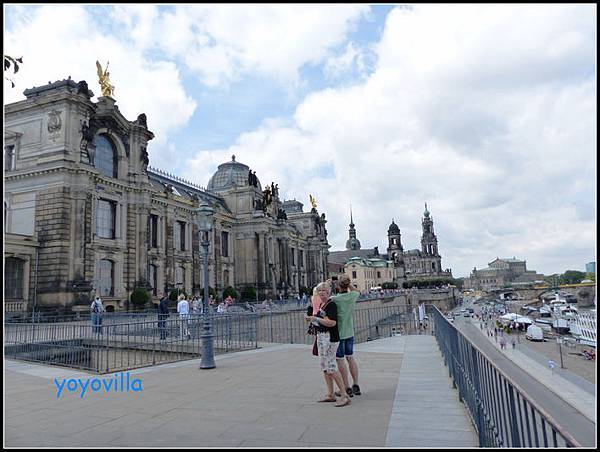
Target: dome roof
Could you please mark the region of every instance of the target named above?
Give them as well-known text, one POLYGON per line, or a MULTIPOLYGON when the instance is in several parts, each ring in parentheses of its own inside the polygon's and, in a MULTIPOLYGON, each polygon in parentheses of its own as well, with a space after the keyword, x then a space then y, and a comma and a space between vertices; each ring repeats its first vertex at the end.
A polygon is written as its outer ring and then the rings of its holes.
MULTIPOLYGON (((233 187, 248 186, 250 168, 246 165, 235 161, 235 155, 233 155, 231 161, 222 164, 218 166, 218 169, 209 181, 207 188, 210 191, 216 191, 225 190, 233 187)), ((261 189, 261 186, 258 180, 258 188, 261 189)))
POLYGON ((392 222, 388 229, 388 234, 399 234, 400 232, 399 227, 395 224, 393 220, 392 221, 392 222))

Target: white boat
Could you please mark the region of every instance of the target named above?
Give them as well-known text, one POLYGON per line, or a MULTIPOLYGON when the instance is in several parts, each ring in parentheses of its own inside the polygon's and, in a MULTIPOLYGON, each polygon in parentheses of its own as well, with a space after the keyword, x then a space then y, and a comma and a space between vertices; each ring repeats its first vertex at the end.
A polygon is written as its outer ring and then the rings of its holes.
POLYGON ((540 317, 551 317, 552 313, 552 312, 551 308, 546 305, 543 305, 543 306, 539 308, 539 311, 540 317))
POLYGON ((596 314, 595 310, 589 311, 591 312, 579 314, 569 322, 570 332, 573 337, 580 343, 586 345, 596 347, 596 314))
POLYGON ((567 319, 568 320, 574 319, 578 315, 578 311, 577 308, 576 308, 569 305, 566 306, 562 306, 558 307, 558 317, 567 319))
POLYGON ((556 331, 557 333, 561 334, 565 334, 569 333, 570 329, 570 328, 569 324, 567 320, 562 318, 558 318, 552 321, 552 329, 556 331))

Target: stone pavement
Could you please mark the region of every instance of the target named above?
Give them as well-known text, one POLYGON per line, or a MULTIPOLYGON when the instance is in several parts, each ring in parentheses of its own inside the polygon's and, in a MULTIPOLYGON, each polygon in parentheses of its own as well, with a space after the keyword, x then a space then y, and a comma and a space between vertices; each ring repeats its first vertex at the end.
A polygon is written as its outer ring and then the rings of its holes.
POLYGON ((317 359, 312 356, 308 345, 278 345, 262 349, 216 356, 217 369, 199 370, 199 359, 130 371, 130 377, 142 380, 142 392, 87 391, 82 399, 79 392, 64 392, 58 399, 54 379, 111 380, 111 375, 95 375, 54 367, 5 360, 5 447, 33 446, 62 447, 90 446, 187 447, 366 447, 477 447, 477 437, 465 409, 452 386, 433 336, 422 335, 390 338, 356 345, 363 395, 354 397, 350 406, 339 408, 316 401, 326 390, 317 359))

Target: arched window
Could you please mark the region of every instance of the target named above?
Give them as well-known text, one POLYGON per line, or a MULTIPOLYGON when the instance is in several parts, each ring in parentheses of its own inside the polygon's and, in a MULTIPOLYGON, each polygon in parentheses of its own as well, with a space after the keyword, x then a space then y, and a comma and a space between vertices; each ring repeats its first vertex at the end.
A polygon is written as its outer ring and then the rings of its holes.
POLYGON ((108 296, 114 296, 114 263, 110 260, 106 259, 102 259, 99 263, 99 287, 98 287, 101 297, 108 296))
POLYGON ((112 142, 104 135, 95 135, 94 142, 96 148, 95 159, 95 167, 102 173, 110 177, 117 178, 117 154, 116 149, 112 142))
POLYGON ((11 301, 18 300, 22 300, 23 296, 24 278, 24 260, 12 257, 8 257, 5 261, 5 299, 11 301))

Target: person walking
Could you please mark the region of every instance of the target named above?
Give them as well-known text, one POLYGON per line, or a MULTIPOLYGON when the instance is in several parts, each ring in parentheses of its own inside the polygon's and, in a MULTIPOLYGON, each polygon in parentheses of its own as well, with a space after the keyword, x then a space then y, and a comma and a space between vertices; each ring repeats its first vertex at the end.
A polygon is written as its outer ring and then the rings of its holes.
POLYGON ((337 365, 336 352, 339 341, 339 333, 337 321, 337 305, 330 300, 330 284, 327 282, 322 282, 315 288, 317 295, 312 298, 318 298, 319 304, 317 311, 313 311, 313 306, 309 306, 304 319, 313 326, 313 330, 316 334, 316 341, 318 353, 320 360, 320 367, 324 377, 327 389, 327 393, 325 397, 319 400, 319 402, 336 402, 335 407, 342 407, 352 404, 349 395, 344 392, 344 384, 337 365), (335 397, 334 388, 334 381, 342 395, 339 403, 335 397))
POLYGON ((93 328, 92 330, 94 334, 102 334, 102 315, 105 310, 104 309, 100 295, 97 292, 95 299, 92 303, 90 307, 91 311, 91 319, 93 328))
POLYGON ((353 355, 354 336, 353 315, 357 300, 360 294, 360 292, 356 285, 351 286, 351 281, 349 276, 345 274, 340 276, 338 281, 339 289, 338 294, 332 297, 332 301, 336 304, 338 319, 338 328, 340 340, 336 355, 338 367, 348 396, 361 395, 359 383, 359 376, 357 363, 353 355), (346 368, 346 362, 353 381, 353 385, 349 386, 348 371, 346 368))
POLYGON ((501 336, 500 340, 500 344, 501 350, 505 350, 506 348, 506 340, 504 336, 501 336))
POLYGON ((166 326, 167 320, 169 315, 168 306, 168 299, 165 292, 159 302, 158 311, 158 324, 160 332, 160 340, 166 340, 167 335, 166 326))
POLYGON ((187 335, 188 341, 191 337, 187 327, 187 323, 189 316, 189 304, 185 298, 183 294, 178 297, 179 301, 177 305, 177 311, 179 316, 180 326, 180 337, 182 338, 187 335))

